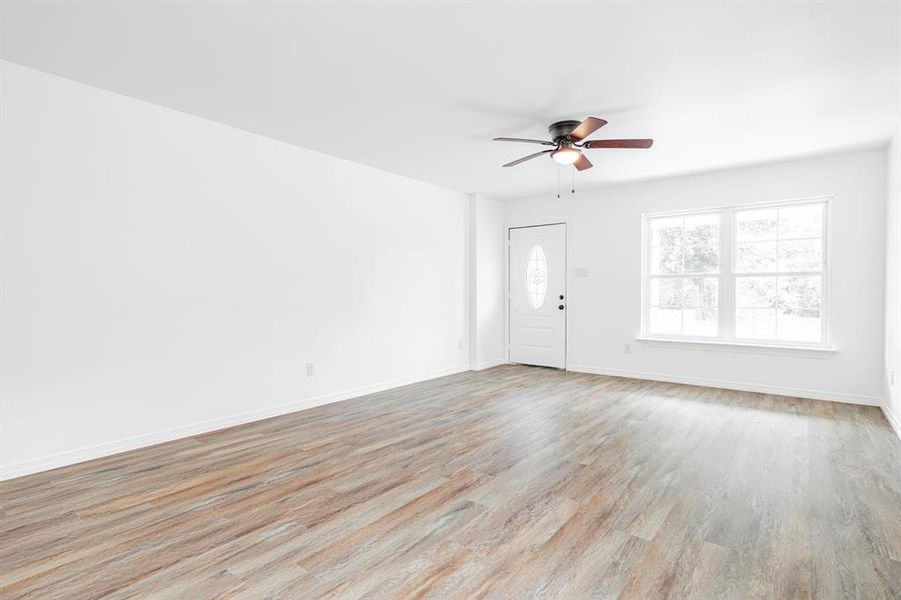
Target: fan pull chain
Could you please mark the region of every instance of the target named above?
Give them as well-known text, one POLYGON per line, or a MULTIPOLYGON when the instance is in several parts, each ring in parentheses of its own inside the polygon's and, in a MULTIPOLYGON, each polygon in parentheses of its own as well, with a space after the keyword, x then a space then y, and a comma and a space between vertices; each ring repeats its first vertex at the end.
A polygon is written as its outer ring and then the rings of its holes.
POLYGON ((575 168, 573 168, 572 171, 572 179, 571 194, 575 194, 575 186, 574 182, 575 168))
POLYGON ((558 174, 557 183, 557 199, 560 199, 560 167, 558 167, 557 170, 558 174))

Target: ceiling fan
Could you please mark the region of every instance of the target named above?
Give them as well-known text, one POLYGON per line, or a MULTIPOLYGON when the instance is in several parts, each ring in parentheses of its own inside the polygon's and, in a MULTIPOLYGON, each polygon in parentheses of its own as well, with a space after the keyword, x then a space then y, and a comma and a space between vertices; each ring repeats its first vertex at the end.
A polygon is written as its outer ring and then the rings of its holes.
POLYGON ((582 140, 607 124, 605 120, 593 117, 588 117, 583 121, 567 120, 555 122, 549 126, 548 130, 552 141, 504 137, 494 138, 494 141, 517 142, 540 144, 553 147, 524 157, 503 165, 503 167, 512 167, 542 155, 549 154, 553 160, 563 165, 571 165, 580 171, 585 170, 593 166, 581 149, 606 148, 650 148, 653 144, 653 139, 632 139, 582 140))

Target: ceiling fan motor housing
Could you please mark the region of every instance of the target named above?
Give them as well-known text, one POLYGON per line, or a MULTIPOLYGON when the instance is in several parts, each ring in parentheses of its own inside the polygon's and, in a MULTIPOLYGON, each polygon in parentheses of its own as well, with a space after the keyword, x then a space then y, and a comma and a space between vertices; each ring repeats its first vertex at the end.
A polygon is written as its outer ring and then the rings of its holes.
POLYGON ((556 122, 550 125, 548 129, 551 139, 556 143, 563 141, 567 141, 566 138, 576 127, 580 125, 580 121, 572 120, 565 120, 556 122))

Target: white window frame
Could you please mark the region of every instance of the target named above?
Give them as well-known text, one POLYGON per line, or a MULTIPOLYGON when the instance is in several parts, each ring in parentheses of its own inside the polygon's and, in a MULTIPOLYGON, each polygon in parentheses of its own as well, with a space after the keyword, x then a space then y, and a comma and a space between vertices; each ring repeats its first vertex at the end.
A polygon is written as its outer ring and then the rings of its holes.
POLYGON ((831 299, 832 237, 832 196, 813 197, 664 212, 642 214, 641 311, 641 329, 637 340, 669 342, 682 342, 704 345, 746 346, 768 348, 822 350, 834 350, 831 339, 832 326, 831 299), (717 336, 703 336, 679 334, 661 334, 649 332, 650 302, 650 280, 657 276, 651 275, 650 228, 651 219, 716 213, 720 215, 719 272, 714 274, 699 274, 671 275, 675 277, 701 277, 718 279, 719 285, 717 300, 717 336), (751 209, 796 206, 806 204, 823 204, 823 262, 822 271, 784 273, 779 271, 771 273, 736 274, 735 253, 737 242, 735 237, 737 212, 751 209), (793 276, 816 275, 822 277, 821 318, 821 342, 798 342, 737 338, 735 334, 735 296, 736 278, 743 275, 762 276, 793 276))

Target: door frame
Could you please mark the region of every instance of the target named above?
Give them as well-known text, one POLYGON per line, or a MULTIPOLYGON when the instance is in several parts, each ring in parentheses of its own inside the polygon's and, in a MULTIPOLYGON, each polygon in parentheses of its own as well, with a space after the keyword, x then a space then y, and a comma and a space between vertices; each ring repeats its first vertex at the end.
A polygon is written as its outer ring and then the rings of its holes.
POLYGON ((569 322, 568 318, 570 295, 568 287, 568 223, 564 220, 527 225, 511 226, 506 226, 506 237, 504 245, 505 253, 504 269, 505 273, 505 300, 504 304, 505 318, 505 339, 504 337, 506 359, 508 364, 513 364, 510 359, 511 347, 510 337, 511 333, 510 319, 511 315, 510 305, 511 297, 510 265, 511 245, 511 230, 532 228, 556 225, 564 225, 564 266, 563 270, 564 282, 564 294, 566 298, 566 308, 564 316, 564 366, 562 370, 568 370, 568 328, 569 322))

